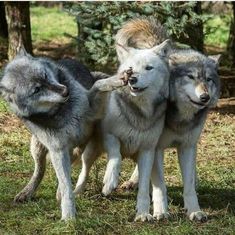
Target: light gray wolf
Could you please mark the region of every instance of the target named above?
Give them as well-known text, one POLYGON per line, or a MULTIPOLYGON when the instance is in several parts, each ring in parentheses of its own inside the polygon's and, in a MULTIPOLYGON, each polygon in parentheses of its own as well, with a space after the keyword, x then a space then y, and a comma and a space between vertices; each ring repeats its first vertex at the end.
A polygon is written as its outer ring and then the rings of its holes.
POLYGON ((90 87, 93 83, 94 79, 86 68, 77 62, 69 60, 63 60, 57 63, 45 58, 35 58, 28 54, 22 49, 15 59, 6 66, 0 85, 0 90, 2 95, 9 104, 15 114, 22 119, 24 123, 33 135, 31 142, 31 152, 35 162, 35 168, 33 176, 27 186, 16 196, 15 201, 19 201, 27 199, 36 189, 44 173, 45 167, 45 157, 48 151, 58 179, 61 198, 62 219, 65 220, 75 217, 75 206, 70 174, 70 157, 75 147, 79 146, 82 149, 86 144, 92 134, 94 122, 98 119, 102 117, 103 107, 107 92, 124 85, 125 82, 119 79, 118 75, 102 80, 98 80, 88 92, 78 81, 81 81, 85 86, 90 87))
POLYGON ((82 156, 83 167, 76 186, 75 192, 80 193, 84 190, 86 180, 92 164, 95 160, 103 151, 107 153, 108 157, 108 162, 103 182, 104 184, 102 191, 104 195, 110 194, 112 190, 116 188, 118 183, 120 168, 120 164, 122 157, 129 157, 138 162, 140 177, 139 189, 137 197, 137 212, 135 220, 145 221, 153 219, 149 212, 150 203, 149 192, 149 187, 151 172, 154 156, 155 148, 163 128, 168 95, 169 81, 168 55, 171 48, 170 39, 150 49, 143 49, 141 50, 117 44, 120 64, 118 71, 126 70, 131 66, 133 73, 128 81, 128 85, 112 92, 108 98, 105 118, 101 122, 100 132, 102 137, 103 145, 101 149, 97 138, 90 141, 82 156))
MULTIPOLYGON (((173 147, 177 149, 184 187, 184 205, 190 220, 206 221, 207 217, 206 213, 200 209, 195 188, 196 160, 197 144, 207 116, 208 110, 215 105, 219 97, 220 89, 220 82, 217 70, 220 56, 206 56, 196 51, 190 49, 180 50, 175 49, 171 51, 169 58, 170 70, 170 93, 166 113, 166 119, 163 131, 157 145, 152 173, 152 178, 154 210, 154 217, 159 219, 168 217, 166 188, 164 180, 163 163, 164 151, 166 148, 173 147)), ((152 19, 143 18, 131 21, 122 27, 120 34, 122 43, 127 47, 131 41, 131 45, 137 48, 148 48, 156 45, 161 35, 156 34, 156 28, 160 24, 152 19), (139 33, 142 36, 138 37, 139 33)), ((138 184, 138 170, 137 166, 129 181, 125 182, 122 186, 124 188, 131 188, 138 184)))

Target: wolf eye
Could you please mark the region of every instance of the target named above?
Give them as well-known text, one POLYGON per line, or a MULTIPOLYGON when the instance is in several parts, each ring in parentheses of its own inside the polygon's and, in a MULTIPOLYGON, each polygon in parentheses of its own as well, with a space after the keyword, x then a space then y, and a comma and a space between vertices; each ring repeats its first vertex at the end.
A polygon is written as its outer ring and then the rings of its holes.
POLYGON ((209 77, 206 79, 208 82, 213 80, 212 79, 211 77, 210 77, 209 77))
POLYGON ((195 80, 194 79, 193 75, 189 75, 191 74, 187 75, 189 79, 195 80))
POLYGON ((33 94, 36 94, 40 92, 41 88, 42 87, 35 87, 33 94))
POLYGON ((147 65, 145 68, 147 70, 151 70, 155 67, 147 65))

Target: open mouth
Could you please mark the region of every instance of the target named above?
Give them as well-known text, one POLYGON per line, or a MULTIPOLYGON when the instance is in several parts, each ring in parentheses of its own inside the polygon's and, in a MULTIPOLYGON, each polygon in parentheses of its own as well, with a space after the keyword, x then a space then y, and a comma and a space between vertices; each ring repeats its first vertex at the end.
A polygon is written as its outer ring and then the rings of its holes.
POLYGON ((192 103, 201 107, 203 107, 207 105, 205 103, 197 102, 193 100, 188 96, 188 98, 192 103))
POLYGON ((148 88, 146 87, 143 88, 135 87, 130 86, 130 90, 133 92, 142 92, 146 89, 148 88))

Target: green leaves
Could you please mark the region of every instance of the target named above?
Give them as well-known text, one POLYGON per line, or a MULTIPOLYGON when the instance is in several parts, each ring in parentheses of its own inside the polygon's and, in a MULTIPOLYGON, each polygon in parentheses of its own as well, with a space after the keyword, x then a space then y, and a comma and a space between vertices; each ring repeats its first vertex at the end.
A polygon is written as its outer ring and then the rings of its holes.
POLYGON ((189 24, 197 25, 201 21, 201 17, 194 12, 195 2, 123 2, 118 1, 114 2, 87 2, 71 3, 64 2, 64 9, 70 14, 75 16, 80 27, 79 42, 78 48, 81 56, 79 59, 94 69, 100 69, 107 72, 113 72, 106 69, 108 68, 115 68, 117 65, 117 61, 113 37, 120 28, 122 24, 131 18, 142 16, 152 16, 158 18, 166 27, 169 35, 175 38, 180 38, 182 35, 187 37, 185 30, 189 24))

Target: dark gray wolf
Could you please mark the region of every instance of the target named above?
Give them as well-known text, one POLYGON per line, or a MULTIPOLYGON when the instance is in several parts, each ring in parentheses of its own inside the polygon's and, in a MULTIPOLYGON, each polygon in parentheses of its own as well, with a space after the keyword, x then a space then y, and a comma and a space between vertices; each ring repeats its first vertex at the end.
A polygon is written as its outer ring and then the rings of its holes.
MULTIPOLYGON (((220 83, 217 71, 219 58, 221 56, 206 56, 196 51, 190 49, 186 50, 180 50, 174 49, 169 56, 170 72, 170 93, 166 113, 166 117, 165 126, 157 145, 152 173, 153 198, 154 206, 154 216, 158 219, 168 217, 166 188, 164 180, 163 165, 164 149, 171 147, 177 148, 179 160, 184 186, 184 206, 190 219, 193 220, 205 221, 207 218, 206 214, 200 209, 195 189, 196 159, 197 144, 207 116, 208 110, 215 105, 219 97, 220 89, 220 83)), ((143 18, 130 21, 122 27, 118 36, 120 42, 125 46, 131 45, 137 48, 149 48, 158 44, 162 39, 165 34, 160 31, 159 24, 156 20, 152 19, 143 18)), ((132 187, 138 183, 138 170, 137 166, 129 181, 125 182, 123 187, 128 188, 132 187)))
POLYGON ((75 217, 75 206, 70 175, 70 157, 75 147, 83 148, 92 134, 94 122, 98 119, 102 117, 104 102, 106 99, 106 92, 118 87, 123 86, 124 82, 116 76, 102 80, 97 81, 88 92, 85 88, 90 88, 94 81, 94 79, 86 68, 77 62, 73 61, 63 60, 57 63, 45 58, 35 58, 28 54, 22 49, 18 56, 6 66, 3 77, 0 84, 0 90, 2 95, 9 104, 15 114, 22 120, 33 135, 31 142, 31 152, 35 162, 35 168, 34 173, 28 185, 24 188, 22 192, 16 196, 15 201, 19 201, 24 200, 31 196, 40 182, 45 170, 45 157, 48 151, 58 179, 61 198, 62 219, 65 220, 75 217), (83 87, 78 81, 83 82, 83 87))

